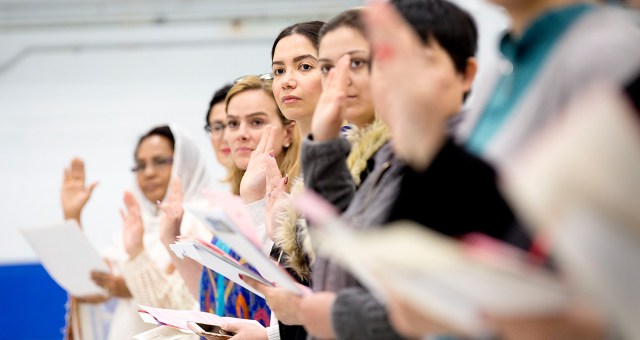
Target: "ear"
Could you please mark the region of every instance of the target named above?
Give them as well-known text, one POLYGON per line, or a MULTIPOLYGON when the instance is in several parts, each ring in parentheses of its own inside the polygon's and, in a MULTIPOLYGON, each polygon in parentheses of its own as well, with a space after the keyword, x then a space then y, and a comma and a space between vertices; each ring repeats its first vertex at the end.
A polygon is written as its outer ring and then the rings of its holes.
POLYGON ((463 78, 463 83, 464 91, 466 92, 470 91, 477 72, 478 64, 477 66, 477 61, 475 57, 471 57, 467 59, 466 66, 464 73, 462 74, 463 78))
POLYGON ((286 148, 290 147, 292 144, 294 140, 294 134, 298 132, 295 120, 283 127, 284 132, 284 136, 282 145, 286 148))

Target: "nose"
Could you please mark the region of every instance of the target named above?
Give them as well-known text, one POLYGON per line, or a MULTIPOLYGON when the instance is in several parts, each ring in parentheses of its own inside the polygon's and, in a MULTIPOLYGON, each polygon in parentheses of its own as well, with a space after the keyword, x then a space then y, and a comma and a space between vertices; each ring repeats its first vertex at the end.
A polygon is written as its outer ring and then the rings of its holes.
POLYGON ((239 124, 239 125, 235 132, 234 130, 235 136, 232 140, 234 139, 237 140, 247 140, 248 138, 248 125, 243 122, 239 124))
POLYGON ((297 81, 295 78, 294 72, 286 72, 284 75, 282 82, 282 87, 283 89, 288 88, 295 88, 297 85, 297 81))
POLYGON ((146 177, 153 177, 155 174, 156 176, 156 167, 152 164, 154 163, 150 163, 146 165, 143 172, 143 176, 146 177))

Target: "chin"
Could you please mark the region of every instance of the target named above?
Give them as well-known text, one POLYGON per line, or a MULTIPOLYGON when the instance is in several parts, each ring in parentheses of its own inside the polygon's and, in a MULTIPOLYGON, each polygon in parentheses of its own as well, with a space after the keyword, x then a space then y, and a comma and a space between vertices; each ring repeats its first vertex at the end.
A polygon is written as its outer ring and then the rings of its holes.
POLYGON ((237 160, 234 162, 235 166, 242 170, 246 170, 248 166, 249 160, 250 159, 239 159, 241 160, 237 160))
POLYGON ((282 110, 283 114, 288 120, 292 120, 296 121, 310 116, 313 114, 314 110, 307 110, 306 108, 302 107, 298 107, 296 108, 292 108, 288 110, 282 110))

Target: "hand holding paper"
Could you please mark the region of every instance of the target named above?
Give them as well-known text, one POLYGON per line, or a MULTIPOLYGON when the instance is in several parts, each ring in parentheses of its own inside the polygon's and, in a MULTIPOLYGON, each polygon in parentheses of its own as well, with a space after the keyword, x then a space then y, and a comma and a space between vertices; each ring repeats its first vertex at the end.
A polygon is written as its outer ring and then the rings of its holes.
MULTIPOLYGON (((202 220, 207 227, 220 239, 259 272, 260 276, 253 276, 254 279, 265 278, 265 283, 276 282, 281 287, 299 295, 303 294, 297 283, 283 268, 278 265, 268 256, 264 254, 255 234, 255 230, 252 225, 252 221, 246 208, 239 198, 229 194, 217 193, 209 198, 219 204, 216 208, 211 204, 207 206, 188 204, 184 207, 202 220)), ((246 285, 245 281, 237 282, 240 277, 236 275, 227 278, 242 285, 246 285)), ((219 272, 223 268, 209 267, 215 271, 219 272)))
POLYGON ((91 280, 90 273, 94 270, 109 272, 108 266, 91 244, 74 220, 69 220, 64 223, 36 228, 23 229, 22 232, 33 248, 42 264, 49 274, 61 287, 74 296, 106 295, 104 291, 91 280))

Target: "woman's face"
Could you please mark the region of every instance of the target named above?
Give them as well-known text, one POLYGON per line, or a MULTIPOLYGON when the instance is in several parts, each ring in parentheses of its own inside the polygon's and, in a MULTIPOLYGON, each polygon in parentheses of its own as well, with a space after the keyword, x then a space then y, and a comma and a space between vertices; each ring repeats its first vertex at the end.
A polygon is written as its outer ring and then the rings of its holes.
POLYGON ((232 161, 231 156, 231 149, 227 141, 224 137, 226 126, 226 113, 224 100, 214 105, 211 109, 208 122, 211 129, 211 143, 217 159, 219 163, 226 167, 230 166, 232 161))
POLYGON ((158 200, 162 200, 166 193, 171 176, 174 151, 170 141, 166 138, 158 135, 153 135, 144 139, 139 146, 135 158, 136 166, 135 166, 138 184, 144 196, 151 202, 155 204, 158 200))
POLYGON ((313 113, 322 90, 321 83, 321 75, 318 68, 318 57, 317 50, 305 36, 298 34, 294 34, 281 39, 276 46, 272 62, 272 72, 274 77, 273 90, 274 96, 283 114, 287 119, 294 120, 309 119, 313 113))
POLYGON ((325 34, 319 44, 319 66, 322 73, 323 81, 334 66, 338 61, 340 57, 346 54, 350 56, 350 68, 346 102, 346 119, 350 122, 360 127, 366 126, 374 120, 375 114, 370 87, 370 75, 369 71, 370 55, 370 47, 368 42, 360 32, 350 27, 340 27, 325 34))
POLYGON ((262 90, 248 90, 239 93, 232 97, 227 106, 227 129, 225 132, 225 137, 231 148, 232 156, 233 161, 238 168, 246 170, 251 154, 256 148, 260 140, 263 130, 267 125, 271 125, 275 134, 273 150, 277 160, 283 153, 284 145, 290 145, 292 141, 293 123, 285 128, 278 114, 276 104, 272 96, 262 90))

